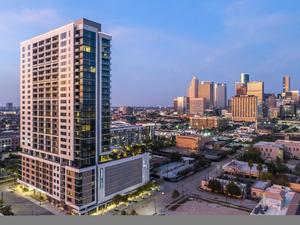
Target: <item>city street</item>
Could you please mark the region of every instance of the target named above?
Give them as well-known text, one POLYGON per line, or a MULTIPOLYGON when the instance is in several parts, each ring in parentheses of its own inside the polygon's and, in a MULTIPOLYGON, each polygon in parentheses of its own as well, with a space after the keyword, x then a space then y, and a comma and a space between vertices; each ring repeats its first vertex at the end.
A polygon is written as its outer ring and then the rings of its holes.
POLYGON ((7 183, 0 186, 0 192, 4 194, 3 195, 4 204, 11 205, 13 213, 16 215, 53 215, 51 212, 36 204, 31 201, 8 190, 9 186, 13 184, 11 183, 7 183))
MULTIPOLYGON (((173 201, 172 194, 173 190, 178 190, 181 194, 188 195, 197 195, 206 196, 210 198, 214 198, 213 194, 199 190, 200 181, 207 177, 214 177, 219 176, 222 172, 221 166, 237 157, 241 153, 236 153, 236 154, 225 159, 219 162, 213 162, 210 167, 199 172, 178 182, 164 182, 161 186, 161 192, 157 192, 149 198, 142 201, 129 206, 126 209, 127 213, 134 209, 139 215, 152 215, 156 213, 158 214, 162 211, 165 211, 165 207, 173 201)), ((218 196, 219 199, 225 200, 225 196, 218 196)))

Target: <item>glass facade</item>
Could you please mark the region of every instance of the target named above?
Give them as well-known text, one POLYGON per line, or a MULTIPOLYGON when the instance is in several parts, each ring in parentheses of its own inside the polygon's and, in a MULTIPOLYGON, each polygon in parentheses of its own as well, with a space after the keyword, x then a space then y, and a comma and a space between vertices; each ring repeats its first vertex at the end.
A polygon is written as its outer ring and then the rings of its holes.
POLYGON ((75 39, 75 111, 75 142, 74 167, 80 168, 95 165, 96 147, 96 34, 97 33, 85 30, 79 30, 75 32, 79 34, 75 39))
POLYGON ((101 110, 101 124, 102 128, 101 133, 102 147, 101 152, 109 151, 111 141, 110 128, 111 119, 110 116, 110 85, 111 79, 110 56, 111 52, 110 49, 111 45, 110 40, 102 37, 98 38, 98 44, 100 48, 98 64, 96 61, 97 59, 96 45, 97 41, 97 34, 94 32, 82 29, 76 31, 75 44, 75 116, 75 150, 73 166, 79 168, 95 165, 96 161, 96 114, 97 110, 96 104, 97 92, 96 82, 97 66, 99 65, 101 77, 101 94, 100 98, 101 110))
POLYGON ((102 44, 102 53, 101 51, 102 64, 101 69, 102 67, 102 79, 101 83, 102 93, 102 142, 102 152, 108 151, 110 146, 111 139, 110 130, 110 125, 111 121, 110 114, 110 82, 111 77, 110 70, 111 72, 110 55, 111 53, 110 48, 111 44, 109 39, 102 38, 101 40, 102 44))

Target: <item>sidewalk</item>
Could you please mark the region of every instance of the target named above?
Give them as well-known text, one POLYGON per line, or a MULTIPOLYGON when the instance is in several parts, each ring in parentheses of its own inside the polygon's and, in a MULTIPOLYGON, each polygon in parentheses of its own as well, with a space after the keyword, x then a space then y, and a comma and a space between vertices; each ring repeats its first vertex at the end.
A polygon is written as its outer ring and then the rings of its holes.
POLYGON ((50 203, 46 201, 41 203, 41 205, 39 201, 38 201, 29 196, 20 194, 20 193, 14 191, 10 188, 7 188, 8 191, 12 191, 15 194, 27 199, 28 200, 41 207, 51 212, 52 214, 60 216, 59 215, 63 216, 61 215, 66 215, 66 213, 62 210, 58 208, 50 203))

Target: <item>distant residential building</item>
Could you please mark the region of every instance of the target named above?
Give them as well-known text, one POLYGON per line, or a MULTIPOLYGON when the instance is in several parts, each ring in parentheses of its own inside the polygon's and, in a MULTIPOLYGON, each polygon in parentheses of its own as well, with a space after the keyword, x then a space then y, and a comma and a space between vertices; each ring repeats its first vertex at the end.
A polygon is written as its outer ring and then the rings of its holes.
POLYGON ((220 83, 222 84, 215 83, 214 86, 214 107, 218 109, 225 109, 227 106, 227 85, 224 83, 220 83))
POLYGON ((255 148, 260 151, 261 155, 261 157, 265 160, 275 160, 278 158, 282 159, 283 161, 284 155, 284 147, 282 144, 271 142, 264 142, 262 141, 255 144, 254 147, 255 148))
POLYGON ((295 91, 296 90, 292 91, 289 91, 282 93, 283 98, 287 100, 293 100, 296 104, 299 100, 299 91, 295 91))
POLYGON ((121 108, 120 106, 118 110, 119 112, 120 113, 124 115, 133 115, 133 107, 125 106, 121 106, 121 108))
POLYGON ((283 215, 296 215, 298 210, 299 203, 300 197, 299 199, 299 194, 293 191, 289 188, 284 186, 277 185, 273 185, 273 186, 267 188, 264 192, 261 200, 258 204, 253 210, 250 215, 272 215, 276 216, 283 215))
POLYGON ((246 73, 241 73, 241 74, 240 78, 241 76, 240 81, 241 83, 246 84, 250 81, 250 75, 246 73))
POLYGON ((178 102, 177 97, 173 99, 173 106, 174 112, 178 112, 178 102))
POLYGON ((199 79, 198 81, 197 77, 194 76, 191 81, 187 92, 187 97, 194 98, 198 98, 198 93, 199 79))
POLYGON ((290 80, 290 76, 284 76, 283 79, 283 93, 291 91, 290 90, 291 85, 290 80))
POLYGON ((176 106, 176 112, 181 113, 179 114, 183 113, 183 114, 188 112, 188 108, 189 106, 188 107, 189 102, 187 101, 189 101, 187 97, 183 96, 184 97, 177 97, 174 101, 174 106, 176 106))
POLYGON ((275 119, 280 117, 280 108, 278 107, 271 107, 273 108, 269 108, 268 117, 271 119, 275 119))
POLYGON ((128 123, 121 121, 113 121, 111 125, 111 139, 112 145, 125 145, 140 144, 148 141, 152 141, 154 139, 155 133, 155 124, 150 123, 144 124, 140 124, 132 125, 128 123))
POLYGON ((287 157, 292 158, 300 159, 300 141, 286 140, 276 140, 275 142, 276 144, 280 144, 284 146, 285 153, 287 157))
POLYGON ((199 81, 198 93, 198 97, 200 98, 205 98, 206 108, 212 107, 214 103, 214 83, 209 81, 202 81, 200 83, 199 81))
POLYGON ((13 103, 12 102, 8 102, 7 104, 6 102, 6 108, 5 106, 6 110, 13 110, 13 103))
POLYGON ((204 144, 209 140, 206 138, 202 137, 198 135, 177 135, 176 138, 176 147, 183 148, 191 150, 198 151, 200 147, 204 146, 204 144))
POLYGON ((232 104, 232 111, 233 121, 240 122, 256 122, 258 118, 258 98, 255 96, 244 95, 242 96, 237 96, 233 97, 232 104))
POLYGON ((296 104, 292 103, 286 103, 288 104, 281 105, 280 108, 280 117, 283 118, 288 118, 295 117, 296 115, 297 109, 296 104))
POLYGON ((9 151, 13 151, 17 150, 18 147, 20 147, 20 141, 19 132, 11 131, 5 131, 1 133, 0 134, 0 152, 9 151))
POLYGON ((268 109, 276 107, 276 95, 274 94, 265 94, 265 105, 266 105, 268 109))
POLYGON ((203 98, 190 98, 192 97, 188 98, 189 102, 188 106, 189 108, 188 110, 189 114, 194 115, 204 115, 205 109, 205 99, 203 98))
POLYGON ((248 82, 247 85, 247 95, 252 95, 257 97, 258 103, 258 104, 262 104, 264 100, 264 82, 260 81, 251 81, 253 82, 248 82))
POLYGON ((228 126, 228 119, 220 117, 214 116, 206 116, 198 117, 200 116, 196 116, 194 117, 190 117, 190 125, 192 129, 204 129, 223 128, 227 126, 228 126))

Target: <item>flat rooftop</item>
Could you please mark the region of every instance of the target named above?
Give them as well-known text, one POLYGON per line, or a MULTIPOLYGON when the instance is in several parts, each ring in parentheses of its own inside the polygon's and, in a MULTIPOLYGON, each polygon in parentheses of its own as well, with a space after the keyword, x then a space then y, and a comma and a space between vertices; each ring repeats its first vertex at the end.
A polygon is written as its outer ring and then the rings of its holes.
POLYGON ((269 182, 259 181, 258 181, 254 183, 252 187, 253 188, 264 190, 269 186, 269 182))
POLYGON ((255 208, 251 213, 251 215, 287 215, 288 210, 291 205, 293 199, 295 195, 295 192, 291 191, 291 189, 287 187, 274 185, 275 186, 270 187, 265 191, 264 196, 255 208), (270 203, 274 200, 278 201, 282 200, 280 199, 283 198, 284 203, 282 207, 279 208, 274 206, 275 205, 270 203), (267 206, 266 210, 258 211, 258 213, 255 213, 255 209, 259 207, 264 207, 267 206))
POLYGON ((272 142, 267 142, 261 141, 257 143, 253 146, 257 146, 270 147, 279 148, 283 148, 283 145, 278 143, 272 142))
MULTIPOLYGON (((233 160, 227 163, 222 166, 223 170, 232 170, 237 172, 238 173, 250 173, 250 169, 248 163, 249 162, 245 162, 236 160, 233 160)), ((259 173, 257 169, 257 165, 258 164, 254 163, 252 168, 251 170, 251 174, 257 174, 259 173)), ((268 170, 266 169, 268 168, 264 167, 264 171, 268 170)))

